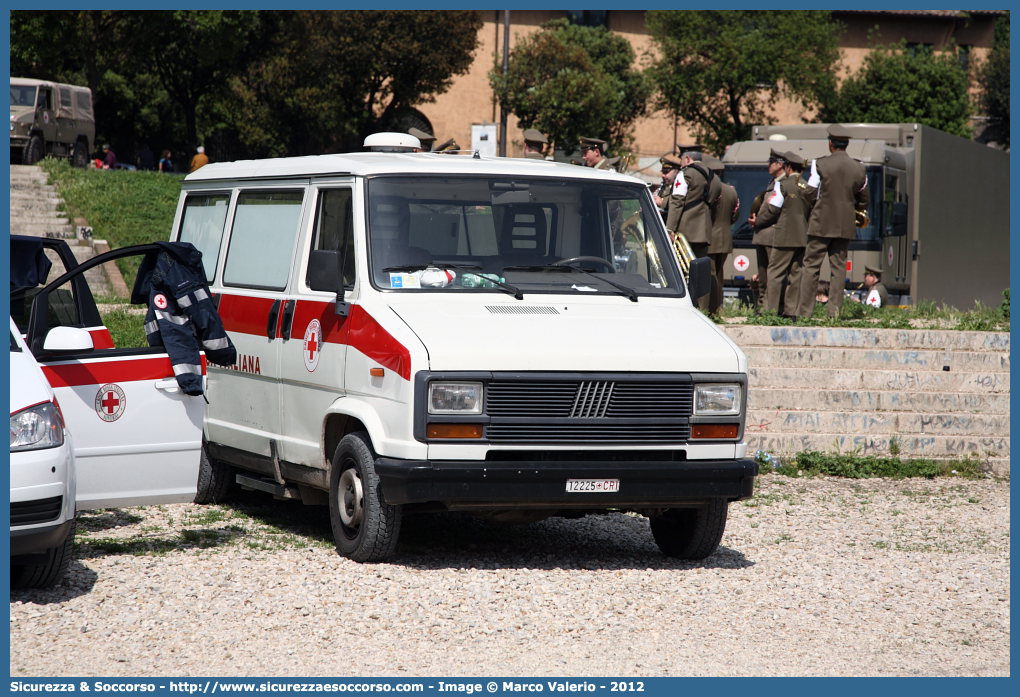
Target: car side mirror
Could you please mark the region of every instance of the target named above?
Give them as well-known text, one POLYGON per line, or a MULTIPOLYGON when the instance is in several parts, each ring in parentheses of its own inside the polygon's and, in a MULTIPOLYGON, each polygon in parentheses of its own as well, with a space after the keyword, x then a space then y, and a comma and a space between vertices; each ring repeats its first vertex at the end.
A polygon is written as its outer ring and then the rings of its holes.
POLYGON ((47 334, 43 346, 43 350, 48 353, 80 353, 94 350, 94 344, 90 333, 84 329, 75 327, 59 326, 51 329, 47 334))
POLYGON ((693 299, 697 299, 706 295, 711 291, 712 269, 712 260, 707 257, 703 257, 692 260, 689 270, 688 279, 688 288, 693 299))
POLYGON ((312 290, 319 291, 338 292, 341 284, 338 273, 340 254, 335 250, 312 250, 309 259, 307 278, 308 285, 312 290))

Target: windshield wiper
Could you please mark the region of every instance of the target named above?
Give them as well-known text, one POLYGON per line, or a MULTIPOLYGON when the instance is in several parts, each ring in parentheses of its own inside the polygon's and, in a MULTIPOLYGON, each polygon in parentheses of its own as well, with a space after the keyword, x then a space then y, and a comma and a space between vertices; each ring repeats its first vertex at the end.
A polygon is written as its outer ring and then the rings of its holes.
POLYGON ((503 291, 513 295, 517 300, 523 300, 523 295, 521 290, 517 287, 499 280, 488 277, 474 271, 474 269, 481 269, 481 266, 472 264, 454 263, 435 262, 428 264, 410 264, 383 268, 382 272, 412 272, 424 270, 430 267, 439 268, 452 268, 477 277, 483 280, 483 282, 490 282, 503 291))
POLYGON ((638 302, 638 294, 634 289, 617 283, 601 276, 597 276, 593 273, 584 269, 568 265, 552 264, 547 265, 508 266, 503 269, 504 271, 558 271, 562 270, 572 273, 582 273, 605 283, 617 289, 633 302, 638 302))

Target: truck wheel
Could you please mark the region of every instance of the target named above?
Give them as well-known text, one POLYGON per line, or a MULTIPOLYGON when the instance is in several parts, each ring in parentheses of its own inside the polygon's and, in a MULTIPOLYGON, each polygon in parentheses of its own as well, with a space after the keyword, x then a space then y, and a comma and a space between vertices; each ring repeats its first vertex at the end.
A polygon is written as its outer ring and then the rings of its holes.
POLYGON ((72 167, 79 168, 85 168, 88 162, 88 158, 85 146, 82 142, 79 141, 74 144, 70 163, 72 167))
POLYGON ((37 135, 33 135, 29 140, 23 152, 22 160, 22 164, 27 165, 34 165, 43 158, 43 140, 37 135))
POLYGON ((724 532, 727 518, 728 502, 723 499, 713 499, 706 507, 693 509, 673 509, 666 511, 664 515, 652 518, 650 523, 653 536, 660 549, 666 556, 683 559, 700 560, 708 557, 716 551, 724 532))
POLYGON ((329 504, 332 529, 337 550, 340 555, 358 562, 382 561, 392 554, 396 545, 402 518, 402 507, 385 504, 382 498, 380 481, 374 469, 375 455, 369 444, 370 440, 366 432, 358 432, 346 435, 340 442, 333 457, 330 481, 329 504))
POLYGON ((196 495, 194 501, 199 504, 221 503, 228 500, 234 481, 234 475, 233 468, 221 462, 210 459, 203 441, 196 495))
POLYGON ((75 525, 73 521, 69 532, 63 543, 55 549, 51 559, 46 563, 35 565, 11 565, 11 588, 38 589, 49 588, 57 584, 65 574, 73 553, 73 547, 75 532, 75 525))

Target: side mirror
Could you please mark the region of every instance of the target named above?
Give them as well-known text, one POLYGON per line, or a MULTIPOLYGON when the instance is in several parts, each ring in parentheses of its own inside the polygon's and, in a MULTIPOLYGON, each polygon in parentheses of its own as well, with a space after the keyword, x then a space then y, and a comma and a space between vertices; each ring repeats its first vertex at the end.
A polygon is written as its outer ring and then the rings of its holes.
POLYGON ((308 286, 313 290, 319 291, 338 292, 341 285, 338 272, 340 255, 338 251, 332 250, 313 250, 310 255, 307 276, 308 286))
POLYGON ((42 348, 46 352, 79 353, 91 351, 95 348, 92 338, 89 332, 83 329, 75 327, 58 326, 51 329, 47 334, 42 348))
POLYGON ((712 272, 712 260, 707 257, 703 257, 692 260, 689 270, 688 279, 688 286, 692 299, 696 300, 701 297, 708 294, 711 290, 712 272))

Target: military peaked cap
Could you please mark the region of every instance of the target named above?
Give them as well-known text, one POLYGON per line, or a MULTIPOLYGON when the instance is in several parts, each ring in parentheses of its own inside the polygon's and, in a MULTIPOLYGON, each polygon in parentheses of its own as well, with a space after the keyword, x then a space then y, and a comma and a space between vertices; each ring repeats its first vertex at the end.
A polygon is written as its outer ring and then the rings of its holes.
POLYGON ((724 171, 725 166, 723 162, 717 158, 710 156, 705 156, 703 159, 704 164, 706 164, 711 171, 717 172, 724 171))
POLYGON ((585 137, 581 137, 578 142, 582 148, 589 147, 598 147, 604 155, 608 147, 606 141, 600 139, 585 137))
POLYGON ((547 137, 542 133, 536 129, 531 128, 524 131, 523 133, 523 137, 526 142, 545 144, 548 144, 547 137))
POLYGON ((848 140, 852 137, 850 133, 844 126, 837 124, 833 124, 828 127, 827 132, 829 139, 834 140, 848 140))
POLYGON ((778 152, 775 148, 772 148, 770 152, 770 160, 777 160, 786 163, 786 154, 778 152))
POLYGON ((661 158, 660 157, 660 162, 663 168, 676 169, 682 168, 682 162, 678 156, 672 154, 668 154, 661 158))
POLYGON ((785 161, 790 164, 797 167, 801 167, 801 168, 805 166, 805 159, 790 150, 782 155, 785 161))
POLYGON ((455 150, 459 150, 459 147, 454 138, 450 138, 439 145, 435 149, 437 152, 455 150))
POLYGON ((880 268, 876 268, 865 264, 865 272, 878 276, 881 276, 882 272, 880 268))

